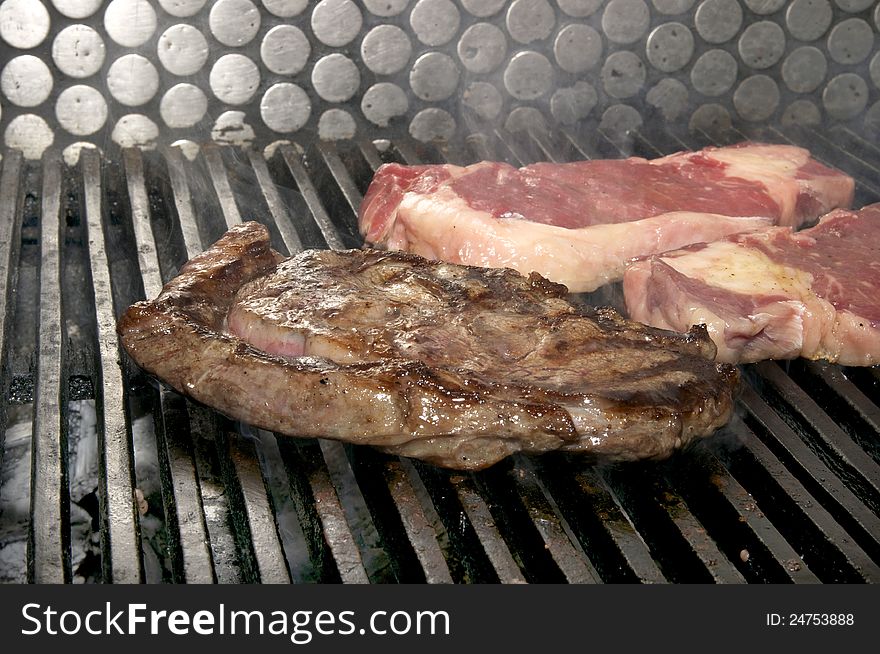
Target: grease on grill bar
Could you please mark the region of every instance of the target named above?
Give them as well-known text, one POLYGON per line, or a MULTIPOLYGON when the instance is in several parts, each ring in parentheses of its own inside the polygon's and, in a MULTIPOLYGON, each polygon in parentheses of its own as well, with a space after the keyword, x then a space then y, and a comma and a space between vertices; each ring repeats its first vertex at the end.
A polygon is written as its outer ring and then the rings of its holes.
MULTIPOLYGON (((794 129, 706 133, 634 132, 629 141, 568 131, 514 135, 499 131, 440 147, 402 140, 281 145, 268 156, 209 145, 191 160, 181 150, 84 152, 75 168, 48 157, 42 165, 4 151, 0 176, 0 335, 3 397, 0 406, 0 581, 345 582, 570 582, 870 582, 880 581, 880 413, 877 370, 852 370, 810 361, 749 365, 737 419, 717 436, 664 463, 594 468, 571 456, 515 457, 481 473, 461 474, 339 443, 285 438, 236 424, 157 385, 120 357, 114 330, 115 316, 131 302, 153 295, 186 261, 241 219, 257 219, 269 227, 275 249, 291 254, 307 247, 358 247, 356 211, 374 171, 384 162, 465 164, 488 157, 515 164, 630 155, 653 157, 681 149, 753 138, 807 145, 817 158, 856 177, 858 203, 880 200, 880 150, 843 126, 823 134, 794 129)), ((584 299, 615 303, 620 293, 610 287, 584 299)))

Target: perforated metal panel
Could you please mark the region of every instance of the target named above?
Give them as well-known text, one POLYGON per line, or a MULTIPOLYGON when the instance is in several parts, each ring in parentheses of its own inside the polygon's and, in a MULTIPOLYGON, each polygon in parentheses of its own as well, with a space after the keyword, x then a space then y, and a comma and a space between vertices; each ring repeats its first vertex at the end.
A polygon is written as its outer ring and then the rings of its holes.
POLYGON ((36 159, 50 146, 73 153, 83 146, 170 144, 179 140, 249 143, 261 148, 278 140, 346 139, 356 135, 411 136, 424 141, 500 126, 512 132, 534 124, 571 126, 590 120, 611 131, 659 121, 708 130, 739 122, 821 125, 848 123, 860 132, 880 130, 880 6, 870 0, 482 0, 261 0, 4 0, 0 5, 0 131, 3 143, 36 159))

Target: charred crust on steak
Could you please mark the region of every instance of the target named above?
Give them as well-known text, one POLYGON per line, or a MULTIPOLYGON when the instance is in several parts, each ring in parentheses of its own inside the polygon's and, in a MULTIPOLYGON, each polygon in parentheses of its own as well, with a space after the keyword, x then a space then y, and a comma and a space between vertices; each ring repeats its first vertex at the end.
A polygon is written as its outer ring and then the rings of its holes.
POLYGON ((736 368, 712 362, 714 347, 703 330, 677 334, 628 321, 613 309, 577 307, 568 301, 565 287, 533 274, 526 278, 509 269, 486 269, 429 261, 412 254, 376 250, 308 251, 286 260, 270 247, 267 228, 251 221, 231 229, 216 244, 187 263, 155 299, 131 305, 117 324, 123 346, 138 365, 180 392, 231 417, 276 432, 299 437, 325 437, 360 444, 454 468, 481 469, 515 452, 580 451, 613 460, 662 458, 695 439, 709 435, 730 419, 738 376, 736 368))

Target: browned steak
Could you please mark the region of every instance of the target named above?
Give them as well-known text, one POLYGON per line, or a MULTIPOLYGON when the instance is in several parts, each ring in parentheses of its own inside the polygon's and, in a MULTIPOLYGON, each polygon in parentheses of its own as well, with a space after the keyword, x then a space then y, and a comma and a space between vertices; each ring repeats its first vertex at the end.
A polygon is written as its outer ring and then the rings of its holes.
POLYGON ((713 363, 715 348, 701 327, 681 335, 626 321, 612 310, 581 308, 568 301, 565 288, 535 274, 527 278, 509 269, 488 269, 433 262, 412 254, 369 250, 309 251, 285 260, 271 249, 265 227, 247 222, 224 235, 214 246, 188 263, 155 300, 134 304, 117 326, 125 348, 139 365, 181 392, 237 419, 287 435, 335 438, 462 469, 481 469, 514 452, 583 451, 617 460, 662 457, 698 437, 709 435, 729 419, 738 376, 734 367, 713 363))

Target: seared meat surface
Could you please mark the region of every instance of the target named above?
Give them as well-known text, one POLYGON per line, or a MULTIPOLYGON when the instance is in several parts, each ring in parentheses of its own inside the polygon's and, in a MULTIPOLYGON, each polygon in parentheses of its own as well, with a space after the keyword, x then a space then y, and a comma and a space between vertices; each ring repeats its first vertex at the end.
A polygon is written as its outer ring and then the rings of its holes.
POLYGON ((735 368, 714 362, 715 347, 701 327, 681 335, 626 321, 612 310, 579 307, 567 300, 567 289, 535 274, 527 278, 509 269, 485 269, 428 261, 413 254, 370 250, 308 251, 286 260, 270 249, 267 230, 257 223, 246 223, 228 232, 214 246, 189 262, 156 299, 131 306, 118 325, 124 347, 138 364, 179 391, 236 419, 287 435, 334 438, 461 469, 481 469, 514 452, 581 451, 616 460, 663 457, 694 439, 711 434, 730 418, 737 377, 735 368))

